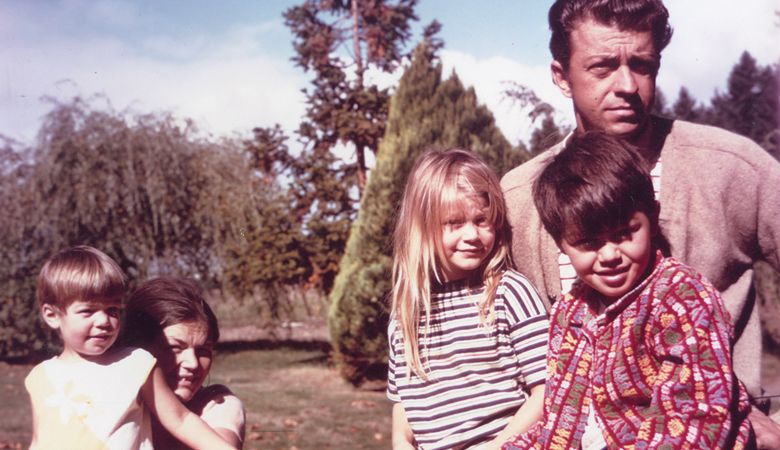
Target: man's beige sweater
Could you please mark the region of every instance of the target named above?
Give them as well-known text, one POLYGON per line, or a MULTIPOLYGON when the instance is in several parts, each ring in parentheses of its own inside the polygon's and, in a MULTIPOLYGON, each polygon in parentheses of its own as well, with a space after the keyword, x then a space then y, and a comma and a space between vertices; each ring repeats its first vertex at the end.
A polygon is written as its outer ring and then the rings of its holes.
MULTIPOLYGON (((653 145, 647 156, 653 164, 658 158, 659 148, 662 161, 660 226, 671 247, 671 254, 701 272, 722 292, 735 327, 736 344, 733 351, 735 371, 752 396, 760 395, 761 377, 761 331, 752 279, 754 261, 764 260, 780 271, 780 164, 751 140, 718 128, 677 121, 653 118, 653 145)), ((516 267, 531 280, 546 301, 553 302, 561 293, 557 246, 552 238, 544 229, 532 200, 531 186, 547 159, 562 148, 562 142, 549 150, 507 173, 501 181, 507 204, 512 232, 512 254, 516 267)))

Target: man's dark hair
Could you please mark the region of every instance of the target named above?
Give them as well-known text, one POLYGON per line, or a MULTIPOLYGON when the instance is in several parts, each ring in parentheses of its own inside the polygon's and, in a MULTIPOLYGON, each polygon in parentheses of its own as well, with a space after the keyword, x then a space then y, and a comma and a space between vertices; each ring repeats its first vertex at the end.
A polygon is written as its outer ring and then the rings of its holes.
POLYGON ((594 131, 571 137, 562 151, 551 159, 534 183, 533 188, 534 202, 545 228, 558 244, 565 238, 579 238, 585 236, 592 236, 621 227, 628 222, 633 214, 638 211, 647 214, 653 229, 657 230, 656 205, 652 181, 643 156, 626 142, 602 132, 594 131))
POLYGON ((651 31, 655 50, 659 55, 671 40, 672 29, 668 22, 669 16, 668 11, 661 0, 557 0, 550 8, 548 16, 549 25, 551 30, 550 48, 553 58, 561 64, 564 70, 568 70, 571 53, 570 33, 581 20, 592 18, 598 22, 606 25, 617 26, 620 30, 643 31, 651 31))

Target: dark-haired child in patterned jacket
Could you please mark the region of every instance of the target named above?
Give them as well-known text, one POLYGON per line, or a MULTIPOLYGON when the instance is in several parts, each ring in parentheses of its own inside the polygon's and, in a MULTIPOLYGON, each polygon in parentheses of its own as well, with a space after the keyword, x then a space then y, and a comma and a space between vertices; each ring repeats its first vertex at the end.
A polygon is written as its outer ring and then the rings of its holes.
POLYGON ((747 417, 750 410, 747 393, 733 373, 731 354, 733 328, 719 292, 696 270, 664 254, 664 243, 658 227, 658 207, 647 165, 640 154, 623 142, 602 133, 587 133, 571 138, 564 150, 552 158, 535 182, 532 195, 543 224, 572 263, 578 277, 571 291, 554 304, 551 313, 543 419, 533 428, 505 444, 503 448, 575 449, 662 448, 740 449, 753 446, 754 437, 747 417))

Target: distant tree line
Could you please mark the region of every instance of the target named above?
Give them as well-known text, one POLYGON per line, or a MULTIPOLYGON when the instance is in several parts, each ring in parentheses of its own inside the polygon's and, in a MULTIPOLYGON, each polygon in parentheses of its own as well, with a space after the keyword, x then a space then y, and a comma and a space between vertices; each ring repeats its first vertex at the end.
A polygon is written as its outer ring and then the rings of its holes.
POLYGON ((715 92, 708 105, 697 102, 685 86, 681 87, 674 103, 669 107, 662 92, 656 101, 655 112, 662 116, 721 127, 747 137, 756 142, 776 158, 780 160, 780 122, 778 122, 778 103, 779 99, 778 84, 780 80, 780 64, 761 66, 749 52, 744 51, 728 75, 726 92, 715 92))

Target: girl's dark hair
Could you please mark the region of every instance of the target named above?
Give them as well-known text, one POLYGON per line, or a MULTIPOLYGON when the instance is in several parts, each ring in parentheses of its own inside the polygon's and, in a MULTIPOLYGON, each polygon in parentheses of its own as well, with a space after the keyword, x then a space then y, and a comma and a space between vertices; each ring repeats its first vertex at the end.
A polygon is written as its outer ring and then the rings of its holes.
POLYGON ((615 25, 622 30, 643 31, 651 31, 655 50, 660 55, 662 51, 670 42, 673 31, 668 21, 669 17, 668 11, 661 0, 557 0, 551 7, 548 14, 548 18, 551 34, 549 46, 554 60, 558 61, 564 69, 568 71, 571 52, 570 34, 578 22, 587 18, 592 18, 598 22, 607 25, 615 25))
POLYGON ((626 142, 602 132, 588 132, 583 134, 572 136, 560 153, 554 156, 535 181, 533 187, 534 202, 545 228, 558 244, 566 237, 576 238, 595 235, 618 228, 628 222, 636 211, 645 213, 650 220, 653 229, 658 230, 657 209, 652 181, 644 157, 626 142))
POLYGON ((196 322, 205 324, 208 328, 207 342, 214 344, 219 340, 219 331, 217 319, 212 310, 203 298, 201 288, 193 281, 188 279, 169 277, 161 277, 146 281, 136 288, 127 302, 123 340, 125 344, 147 348, 165 327, 182 323, 196 322))

